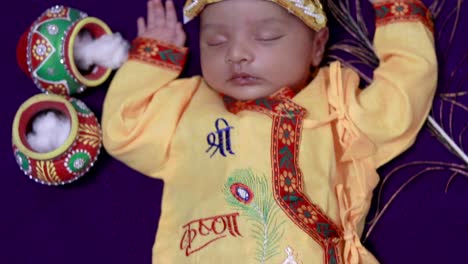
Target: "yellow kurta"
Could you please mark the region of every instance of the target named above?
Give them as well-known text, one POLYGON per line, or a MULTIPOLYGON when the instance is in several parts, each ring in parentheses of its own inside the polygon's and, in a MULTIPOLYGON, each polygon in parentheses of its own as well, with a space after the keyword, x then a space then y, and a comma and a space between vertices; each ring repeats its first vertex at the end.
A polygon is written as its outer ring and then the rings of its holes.
POLYGON ((378 181, 377 168, 405 150, 412 144, 428 113, 435 90, 437 78, 437 66, 432 33, 421 20, 409 19, 392 19, 378 25, 374 40, 375 48, 381 63, 374 73, 374 82, 363 91, 358 88, 359 78, 353 70, 341 68, 337 62, 321 69, 312 82, 286 103, 305 110, 305 115, 295 131, 293 121, 286 124, 272 110, 270 114, 254 110, 228 111, 221 95, 209 87, 200 76, 176 80, 182 68, 165 63, 148 63, 134 58, 125 63, 115 76, 105 100, 102 122, 105 148, 112 156, 145 175, 164 180, 165 184, 158 232, 153 250, 153 263, 333 263, 333 258, 338 263, 377 263, 374 258, 361 244, 359 240, 370 204, 372 192, 378 181), (274 169, 284 165, 280 159, 277 165, 272 153, 277 150, 277 155, 285 155, 278 146, 278 142, 291 146, 292 156, 298 160, 291 167, 301 171, 301 179, 274 169), (321 213, 337 227, 337 236, 325 240, 333 247, 325 249, 310 232, 327 236, 321 213), (300 204, 296 209, 290 202, 291 212, 280 206, 280 200, 302 197, 314 205, 300 204), (224 145, 213 154, 216 148, 209 149, 210 143, 219 142, 219 135, 224 135, 224 145), (216 120, 220 129, 230 127, 228 131, 217 133, 216 120), (275 195, 280 192, 294 195, 280 197, 275 195), (287 142, 286 134, 298 142, 287 142), (271 140, 276 132, 278 141, 271 140), (284 262, 289 259, 297 262, 284 262))

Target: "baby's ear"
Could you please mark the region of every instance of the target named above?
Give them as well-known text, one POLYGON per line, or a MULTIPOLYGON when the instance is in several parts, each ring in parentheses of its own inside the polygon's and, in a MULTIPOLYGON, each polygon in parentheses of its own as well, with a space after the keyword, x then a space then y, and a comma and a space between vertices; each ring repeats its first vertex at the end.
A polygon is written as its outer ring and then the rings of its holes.
POLYGON ((327 41, 328 41, 329 35, 329 31, 328 27, 324 27, 326 28, 323 28, 317 32, 315 32, 313 39, 313 48, 311 62, 311 66, 316 67, 320 64, 323 58, 327 41))

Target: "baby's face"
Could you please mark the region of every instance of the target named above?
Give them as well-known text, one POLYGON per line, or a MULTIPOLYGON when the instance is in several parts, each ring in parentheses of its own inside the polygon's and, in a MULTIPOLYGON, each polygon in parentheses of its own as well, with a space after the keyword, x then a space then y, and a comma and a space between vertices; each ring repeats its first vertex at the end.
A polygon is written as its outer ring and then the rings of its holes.
POLYGON ((208 5, 201 14, 201 33, 200 40, 202 73, 207 83, 215 90, 240 100, 249 100, 267 96, 286 86, 298 90, 307 85, 311 66, 317 66, 321 61, 325 44, 328 37, 328 29, 316 33, 306 26, 301 20, 290 14, 283 8, 272 2, 263 0, 225 0, 220 2, 208 5))

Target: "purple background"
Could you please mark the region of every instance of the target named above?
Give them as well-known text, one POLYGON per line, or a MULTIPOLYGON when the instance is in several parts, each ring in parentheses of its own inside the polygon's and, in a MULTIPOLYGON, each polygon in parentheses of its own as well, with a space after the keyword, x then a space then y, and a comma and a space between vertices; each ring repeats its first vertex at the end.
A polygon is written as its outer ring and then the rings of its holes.
MULTIPOLYGON (((87 0, 76 1, 24 0, 20 1, 9 1, 2 14, 3 49, 2 69, 5 82, 0 105, 0 159, 1 163, 0 202, 0 263, 16 264, 43 263, 53 264, 94 263, 151 263, 151 251, 157 227, 163 183, 137 173, 110 157, 103 151, 94 167, 84 177, 70 185, 59 187, 42 186, 29 179, 19 170, 11 150, 11 128, 14 116, 19 106, 30 97, 40 92, 17 66, 15 53, 17 41, 22 33, 45 9, 55 4, 69 5, 103 20, 116 32, 121 32, 125 38, 131 40, 136 36, 136 17, 146 14, 146 2, 142 0, 133 1, 87 0)), ((388 180, 383 186, 381 200, 377 202, 377 191, 369 218, 369 222, 377 208, 382 208, 399 187, 419 172, 425 172, 418 176, 399 193, 375 227, 365 244, 382 263, 465 263, 468 246, 468 171, 461 160, 448 151, 426 126, 422 131, 414 147, 380 170, 382 177, 388 180), (446 193, 445 189, 450 176, 457 172, 446 193), (389 173, 400 166, 394 175, 389 173)), ((456 0, 451 0, 441 6, 441 12, 436 15, 437 48, 440 62, 440 82, 432 114, 461 146, 467 148, 466 132, 468 123, 468 93, 468 52, 464 30, 468 25, 468 18, 450 12, 457 6, 456 0), (450 39, 453 28, 455 37, 450 39)), ((186 26, 190 51, 190 64, 185 68, 184 76, 199 73, 197 23, 193 22, 186 26)), ((92 89, 77 97, 85 102, 100 119, 102 104, 109 82, 98 88, 92 89)), ((362 1, 367 24, 372 28, 372 11, 366 1, 362 1)), ((332 39, 338 39, 344 36, 343 30, 336 30, 332 39)), ((460 14, 468 14, 468 7, 464 2, 460 14)), ((180 8, 184 1, 178 0, 176 4, 180 8)), ((439 1, 423 1, 429 5, 439 1)))

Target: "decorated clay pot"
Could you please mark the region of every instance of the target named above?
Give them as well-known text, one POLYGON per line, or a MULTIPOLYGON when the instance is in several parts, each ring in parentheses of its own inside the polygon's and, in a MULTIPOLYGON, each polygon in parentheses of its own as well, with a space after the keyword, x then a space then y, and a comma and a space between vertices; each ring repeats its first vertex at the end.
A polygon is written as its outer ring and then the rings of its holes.
POLYGON ((110 75, 111 69, 100 66, 94 66, 92 70, 88 72, 80 72, 74 60, 73 49, 76 38, 81 31, 86 30, 95 38, 112 33, 108 26, 102 21, 93 17, 89 17, 84 13, 76 9, 62 6, 55 6, 46 10, 32 25, 22 36, 17 47, 17 59, 18 63, 24 72, 33 80, 37 87, 43 91, 63 95, 72 95, 83 92, 88 87, 94 87, 103 83, 110 75))
POLYGON ((14 154, 21 170, 32 179, 40 183, 50 185, 60 185, 72 182, 86 173, 93 165, 96 160, 100 150, 102 142, 101 130, 97 118, 83 102, 74 98, 60 96, 52 94, 38 94, 25 101, 20 107, 15 116, 12 133, 13 137, 12 141, 14 154), (67 117, 70 122, 70 132, 66 140, 61 146, 50 152, 42 153, 33 150, 27 139, 27 135, 30 131, 32 122, 37 115, 51 110, 59 112, 67 117))

